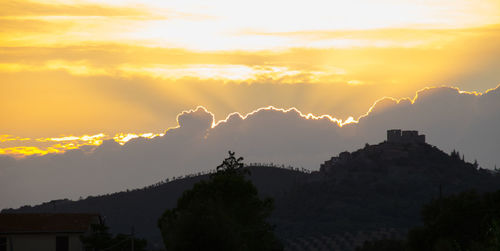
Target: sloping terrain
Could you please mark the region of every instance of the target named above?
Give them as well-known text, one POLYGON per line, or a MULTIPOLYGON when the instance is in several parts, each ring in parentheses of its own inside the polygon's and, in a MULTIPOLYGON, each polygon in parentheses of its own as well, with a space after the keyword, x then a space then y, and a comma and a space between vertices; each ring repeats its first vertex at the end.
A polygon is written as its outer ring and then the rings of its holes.
MULTIPOLYGON (((142 189, 120 192, 112 194, 86 198, 78 201, 64 200, 56 200, 35 206, 25 206, 18 209, 4 209, 1 213, 17 212, 15 213, 52 212, 56 212, 77 213, 82 212, 99 213, 104 217, 107 225, 110 226, 112 232, 119 233, 129 233, 133 226, 137 236, 147 238, 149 243, 152 247, 159 248, 163 246, 159 230, 157 226, 157 221, 166 208, 172 208, 176 205, 177 199, 185 190, 189 189, 197 182, 203 179, 207 179, 209 174, 205 174, 156 184, 142 189)), ((249 167, 251 173, 250 178, 257 187, 263 196, 280 197, 293 186, 305 178, 308 174, 303 172, 281 168, 265 166, 249 167)))
POLYGON ((451 156, 428 144, 393 144, 385 143, 369 146, 349 154, 332 166, 323 168, 320 172, 311 173, 303 182, 296 185, 284 196, 277 198, 273 221, 277 226, 278 233, 286 238, 301 236, 305 233, 313 235, 330 234, 337 234, 342 232, 375 231, 382 227, 401 229, 409 228, 420 223, 420 206, 441 195, 447 195, 473 189, 480 191, 492 191, 500 188, 500 177, 494 172, 478 168, 473 164, 465 162, 457 155, 451 156))
MULTIPOLYGON (((269 196, 275 198, 275 210, 270 220, 276 227, 276 232, 283 240, 287 250, 301 250, 334 249, 338 246, 341 250, 350 250, 364 241, 384 237, 387 229, 391 229, 391 236, 403 236, 406 230, 420 223, 420 209, 423 204, 442 195, 446 195, 472 189, 480 191, 492 191, 500 188, 500 177, 496 172, 480 169, 477 165, 465 162, 458 154, 449 155, 428 144, 396 144, 383 142, 377 145, 366 145, 363 149, 350 153, 345 153, 332 164, 322 167, 320 171, 310 173, 289 169, 266 166, 249 166, 251 173, 250 178, 263 196, 269 196)), ((77 201, 62 200, 54 201, 31 207, 27 206, 15 210, 9 209, 1 212, 82 212, 101 213, 113 232, 128 233, 133 225, 138 236, 147 238, 152 247, 161 249, 162 243, 156 221, 165 209, 174 207, 177 199, 183 192, 201 179, 206 179, 208 174, 159 183, 142 189, 88 198, 77 201)))

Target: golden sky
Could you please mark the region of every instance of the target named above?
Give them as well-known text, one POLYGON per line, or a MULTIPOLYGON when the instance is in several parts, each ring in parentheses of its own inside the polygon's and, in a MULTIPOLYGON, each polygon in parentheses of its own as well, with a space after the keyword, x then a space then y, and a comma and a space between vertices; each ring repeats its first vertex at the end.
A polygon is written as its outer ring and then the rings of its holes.
POLYGON ((178 1, 96 1, 92 0, 30 1, 10 0, 0 2, 0 154, 56 152, 86 144, 98 144, 105 138, 127 139, 137 134, 152 137, 177 124, 176 117, 180 112, 201 105, 215 114, 216 119, 223 119, 232 112, 248 113, 258 108, 271 105, 282 108, 295 107, 304 113, 325 114, 344 120, 351 116, 356 118, 363 114, 381 97, 413 97, 418 89, 430 86, 456 86, 463 90, 482 92, 500 84, 500 0, 431 0, 275 1, 186 0, 178 1))

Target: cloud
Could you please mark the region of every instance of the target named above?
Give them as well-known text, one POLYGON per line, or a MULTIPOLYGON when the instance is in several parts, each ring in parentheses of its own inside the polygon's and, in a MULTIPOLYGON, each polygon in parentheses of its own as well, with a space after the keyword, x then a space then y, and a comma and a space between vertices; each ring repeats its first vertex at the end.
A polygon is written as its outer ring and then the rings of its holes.
MULTIPOLYGON (((460 92, 457 88, 444 87, 425 89, 419 92, 412 102, 405 100, 387 105, 376 105, 370 114, 359 121, 359 130, 366 132, 370 130, 382 130, 389 127, 413 128, 426 132, 429 142, 449 152, 454 148, 464 153, 469 162, 476 158, 484 167, 493 168, 496 163, 500 163, 500 159, 494 153, 500 146, 500 135, 496 128, 500 128, 500 117, 498 111, 500 107, 500 88, 498 87, 489 91, 482 95, 476 93, 460 92)), ((386 100, 383 102, 392 102, 386 100)))
POLYGON ((293 106, 305 113, 330 114, 343 119, 349 116, 357 117, 364 112, 379 98, 385 95, 398 98, 413 96, 415 91, 426 86, 447 85, 457 86, 464 90, 483 91, 498 84, 500 80, 497 70, 500 66, 500 36, 493 30, 483 32, 484 27, 476 29, 479 35, 473 39, 458 39, 439 47, 423 48, 353 48, 337 49, 299 48, 277 51, 195 51, 180 49, 128 45, 124 43, 76 43, 71 46, 24 46, 16 41, 12 46, 0 47, 0 77, 3 83, 0 87, 0 112, 5 118, 0 127, 1 133, 32 137, 57 136, 61 134, 94 134, 103 132, 110 135, 117 133, 157 132, 166 127, 175 126, 175 119, 179 111, 203 105, 220 119, 235 111, 244 114, 263 106, 289 107, 293 106))
POLYGON ((497 33, 500 29, 500 25, 495 24, 493 25, 486 25, 481 27, 455 28, 436 28, 432 29, 428 28, 379 28, 371 29, 329 30, 310 30, 288 31, 280 31, 270 32, 266 31, 244 30, 238 33, 240 35, 247 35, 285 37, 307 41, 311 43, 323 40, 346 40, 359 41, 358 46, 372 46, 383 47, 387 46, 404 47, 413 46, 422 47, 426 45, 441 41, 449 41, 459 37, 464 37, 493 34, 497 33))
POLYGON ((134 8, 130 7, 124 7, 108 5, 92 4, 75 4, 71 5, 67 4, 51 4, 33 1, 10 0, 0 3, 0 17, 11 17, 50 16, 109 16, 136 17, 147 16, 151 16, 151 13, 142 8, 135 6, 134 8))
POLYGON ((25 19, 0 19, 0 36, 1 40, 8 39, 7 35, 8 36, 23 34, 50 33, 63 32, 69 30, 74 25, 69 22, 59 23, 56 28, 51 22, 41 20, 25 19))
POLYGON ((17 160, 4 156, 0 158, 0 196, 4 207, 9 207, 61 198, 76 198, 87 195, 107 193, 147 185, 171 177, 212 169, 225 157, 227 150, 233 150, 245 157, 245 162, 272 162, 317 170, 321 162, 342 151, 358 149, 366 143, 374 144, 385 140, 385 130, 392 128, 415 129, 427 135, 428 142, 447 151, 458 149, 470 161, 477 159, 482 167, 491 168, 500 161, 497 151, 500 147, 500 135, 497 130, 500 126, 500 86, 483 94, 463 92, 451 87, 429 88, 419 91, 413 99, 382 98, 357 122, 345 124, 341 127, 338 122, 327 116, 316 116, 303 114, 297 109, 284 110, 271 107, 259 109, 244 116, 237 113, 232 114, 224 120, 214 124, 214 115, 202 107, 178 114, 178 126, 167 130, 164 135, 149 139, 142 137, 132 139, 122 146, 113 140, 107 140, 91 151, 84 149, 70 150, 63 154, 50 154, 17 160))
POLYGON ((202 132, 206 131, 211 128, 214 123, 214 119, 213 114, 209 112, 203 107, 199 107, 194 110, 185 111, 178 115, 177 119, 179 127, 180 127, 189 131, 196 132, 202 132))
MULTIPOLYGON (((364 39, 377 44, 378 35, 392 40, 405 39, 420 41, 427 39, 438 42, 423 46, 397 46, 377 46, 337 48, 307 47, 300 45, 296 48, 285 47, 281 50, 263 50, 203 51, 178 48, 167 48, 160 46, 147 46, 128 41, 93 40, 96 36, 85 35, 85 40, 70 40, 83 34, 79 30, 60 37, 74 42, 68 44, 59 39, 58 45, 26 44, 22 43, 19 35, 13 40, 12 32, 5 32, 6 45, 0 48, 0 72, 16 70, 25 72, 63 70, 75 75, 105 75, 127 78, 137 76, 171 79, 187 77, 203 79, 232 80, 237 83, 245 82, 252 83, 274 82, 281 83, 339 83, 390 84, 399 89, 403 86, 412 86, 411 91, 430 85, 443 84, 457 85, 463 89, 482 91, 497 84, 499 80, 495 70, 499 67, 500 50, 497 45, 500 41, 498 25, 482 27, 465 29, 416 30, 408 29, 394 29, 351 31, 310 31, 296 36, 306 36, 311 33, 315 36, 327 36, 325 40, 334 39, 328 36, 337 36, 357 39, 365 35, 364 39), (471 45, 464 48, 463 44, 471 45)), ((105 36, 117 30, 124 30, 117 27, 105 31, 105 36)), ((33 23, 27 22, 29 30, 34 30, 33 23)), ((6 29, 22 25, 10 24, 6 29)), ((27 41, 33 41, 34 37, 30 34, 27 41)), ((54 36, 50 35, 49 41, 54 41, 54 36)), ((40 35, 45 35, 48 31, 42 31, 40 35)), ((0 33, 0 45, 3 40, 0 33)))

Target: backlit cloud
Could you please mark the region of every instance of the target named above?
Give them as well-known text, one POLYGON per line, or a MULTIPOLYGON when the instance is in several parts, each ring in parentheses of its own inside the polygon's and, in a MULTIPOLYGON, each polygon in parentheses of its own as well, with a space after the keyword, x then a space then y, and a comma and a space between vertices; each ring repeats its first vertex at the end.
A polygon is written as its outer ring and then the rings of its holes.
MULTIPOLYGON (((377 101, 366 114, 356 120, 340 121, 330 116, 305 114, 296 109, 263 108, 244 115, 233 113, 223 120, 215 120, 214 114, 201 107, 178 114, 178 125, 158 134, 125 134, 107 138, 100 135, 58 137, 44 140, 64 144, 76 141, 89 142, 99 139, 103 140, 101 145, 78 149, 68 150, 58 153, 56 148, 49 147, 45 151, 55 153, 15 160, 6 157, 0 158, 0 196, 10 202, 4 206, 13 206, 65 197, 76 198, 80 196, 110 192, 146 185, 169 177, 213 169, 230 149, 245 157, 247 163, 252 162, 275 163, 303 167, 314 170, 319 168, 320 163, 344 150, 354 150, 361 147, 366 143, 374 144, 384 140, 386 130, 392 128, 415 129, 427 135, 428 142, 448 152, 455 148, 464 154, 467 161, 477 160, 482 167, 491 168, 500 161, 497 151, 500 140, 497 130, 500 126, 500 86, 485 93, 472 93, 449 87, 427 88, 418 92, 413 99, 402 99, 384 98, 377 101), (70 181, 71 189, 60 190, 61 186, 70 181), (22 183, 12 177, 22 177, 22 183), (128 143, 121 144, 126 138, 128 143), (89 180, 94 185, 88 186, 89 180)), ((17 151, 44 154, 35 148, 19 147, 8 150, 2 149, 4 154, 13 154, 17 151)))
POLYGON ((439 46, 411 48, 390 47, 382 48, 369 47, 355 48, 297 48, 274 51, 195 51, 179 48, 150 47, 122 44, 84 44, 52 47, 28 46, 0 47, 0 75, 2 82, 0 89, 0 114, 7 118, 0 125, 1 134, 23 135, 27 137, 44 137, 48 135, 73 134, 79 135, 105 133, 111 135, 117 132, 146 132, 173 126, 178 111, 202 105, 211 111, 220 119, 233 112, 248 113, 260 107, 272 105, 276 107, 296 107, 305 113, 331 114, 344 120, 350 116, 357 117, 365 112, 379 97, 390 96, 399 98, 412 96, 415 91, 427 86, 453 85, 465 90, 482 92, 497 85, 500 81, 497 70, 500 66, 500 36, 493 29, 472 29, 463 31, 469 35, 459 36, 439 46))

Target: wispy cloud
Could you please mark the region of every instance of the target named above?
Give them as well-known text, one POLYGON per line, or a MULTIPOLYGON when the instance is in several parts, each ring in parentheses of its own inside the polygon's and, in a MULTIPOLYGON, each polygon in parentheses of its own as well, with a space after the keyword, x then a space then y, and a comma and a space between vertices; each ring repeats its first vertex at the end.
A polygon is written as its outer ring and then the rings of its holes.
POLYGON ((0 144, 1 142, 16 141, 21 141, 32 140, 29 138, 25 138, 17 136, 9 135, 0 135, 0 144))
POLYGON ((500 26, 497 24, 484 26, 461 28, 437 28, 433 29, 429 28, 386 28, 366 29, 362 30, 358 29, 338 30, 310 30, 288 31, 267 31, 245 30, 236 33, 235 35, 271 37, 281 37, 288 38, 296 42, 296 44, 306 43, 313 47, 339 47, 343 48, 356 47, 391 47, 414 48, 424 48, 438 46, 452 42, 457 39, 465 39, 480 36, 486 36, 500 32, 500 26))
POLYGON ((30 70, 64 70, 77 75, 145 75, 173 79, 188 77, 207 79, 249 80, 256 79, 273 79, 292 76, 300 81, 288 81, 297 83, 312 82, 328 82, 328 75, 336 82, 339 75, 345 75, 342 81, 370 83, 385 81, 399 82, 436 81, 446 80, 447 76, 459 73, 466 73, 470 68, 471 62, 487 62, 493 67, 498 64, 498 60, 484 61, 491 56, 500 52, 496 45, 500 40, 498 25, 477 28, 424 30, 420 29, 392 29, 353 31, 314 31, 283 33, 288 36, 306 37, 310 35, 319 40, 333 38, 362 39, 376 43, 377 39, 388 39, 395 43, 399 41, 420 44, 408 47, 394 45, 381 47, 376 45, 341 48, 292 48, 276 51, 246 51, 242 50, 228 51, 196 51, 179 48, 148 47, 119 43, 87 43, 77 46, 9 46, 0 48, 2 54, 0 70, 15 71, 30 70), (464 43, 477 46, 462 47, 464 43))
POLYGON ((41 138, 23 138, 18 136, 6 135, 0 135, 0 154, 8 155, 17 158, 22 158, 27 156, 36 155, 40 156, 42 155, 58 153, 63 153, 70 150, 77 149, 84 150, 90 152, 100 145, 106 140, 113 140, 121 145, 125 144, 132 139, 143 138, 152 139, 156 137, 164 136, 164 133, 118 133, 113 136, 107 135, 103 133, 92 135, 87 135, 73 136, 75 135, 41 138))
POLYGON ((96 17, 100 16, 111 17, 146 17, 151 18, 152 16, 151 11, 145 6, 118 6, 99 4, 74 3, 70 4, 53 2, 54 3, 46 2, 33 1, 11 0, 9 1, 2 1, 0 4, 0 17, 20 18, 50 16, 79 16, 96 17))

